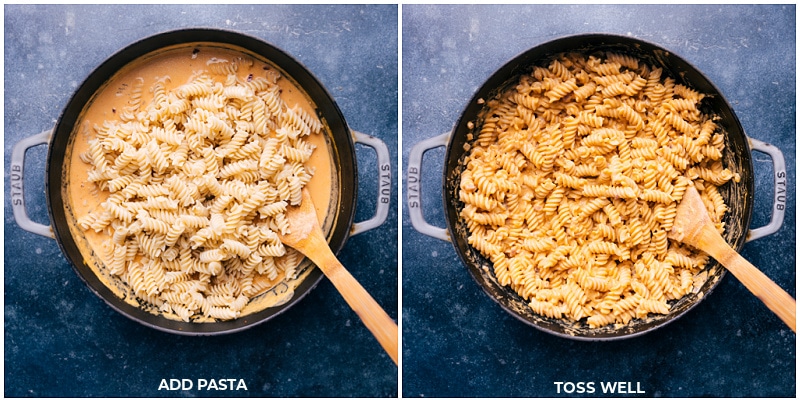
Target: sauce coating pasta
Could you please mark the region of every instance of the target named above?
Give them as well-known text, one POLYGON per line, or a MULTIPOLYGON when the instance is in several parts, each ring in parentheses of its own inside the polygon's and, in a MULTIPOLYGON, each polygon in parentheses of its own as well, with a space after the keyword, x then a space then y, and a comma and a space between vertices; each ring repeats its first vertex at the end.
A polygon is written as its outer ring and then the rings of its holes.
POLYGON ((536 314, 551 318, 584 321, 590 328, 629 323, 631 319, 669 313, 671 300, 679 299, 693 290, 694 278, 708 263, 708 255, 666 238, 687 185, 695 185, 720 233, 724 230, 723 216, 728 211, 718 187, 739 176, 723 166, 724 133, 712 116, 699 111, 704 95, 663 75, 662 69, 653 67, 632 56, 610 52, 590 54, 566 53, 555 56, 546 66, 536 66, 506 90, 486 102, 473 134, 460 178, 458 194, 463 206, 459 211, 469 230, 468 243, 491 261, 496 281, 519 294, 536 314))

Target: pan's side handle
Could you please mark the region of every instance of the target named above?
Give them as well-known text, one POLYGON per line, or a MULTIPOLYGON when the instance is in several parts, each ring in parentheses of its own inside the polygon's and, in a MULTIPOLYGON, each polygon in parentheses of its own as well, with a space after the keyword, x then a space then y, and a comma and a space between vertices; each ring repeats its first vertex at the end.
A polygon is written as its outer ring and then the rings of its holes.
POLYGON ((381 140, 376 137, 356 131, 351 131, 356 142, 370 147, 376 152, 379 171, 379 176, 378 199, 376 207, 376 211, 373 217, 364 221, 354 223, 351 231, 351 235, 356 235, 375 228, 381 225, 387 219, 390 204, 390 200, 392 179, 390 157, 387 145, 381 140))
POLYGON ((786 205, 786 201, 788 193, 787 188, 787 173, 783 154, 778 148, 771 144, 754 139, 748 138, 751 149, 769 155, 772 160, 774 176, 774 197, 772 214, 770 222, 765 226, 749 230, 746 240, 748 242, 776 233, 782 225, 784 220, 786 205))
POLYGON ((18 225, 25 230, 40 235, 54 239, 55 237, 51 226, 45 225, 32 221, 27 214, 25 206, 24 185, 24 163, 26 151, 32 147, 48 144, 52 134, 52 130, 47 130, 36 135, 25 138, 21 140, 14 146, 11 157, 10 176, 10 190, 12 206, 14 217, 18 225))
POLYGON ((407 177, 407 201, 410 218, 413 226, 416 230, 426 235, 446 241, 451 241, 450 237, 446 229, 434 226, 425 221, 421 207, 421 192, 420 194, 422 158, 425 152, 436 147, 446 146, 452 133, 453 132, 448 132, 422 141, 413 146, 409 155, 407 177))

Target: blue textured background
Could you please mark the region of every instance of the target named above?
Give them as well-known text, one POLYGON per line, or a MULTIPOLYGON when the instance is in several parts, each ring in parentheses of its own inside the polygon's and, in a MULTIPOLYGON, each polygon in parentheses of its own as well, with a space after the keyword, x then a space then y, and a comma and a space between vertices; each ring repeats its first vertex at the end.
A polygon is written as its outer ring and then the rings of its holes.
MULTIPOLYGON (((305 299, 277 318, 240 333, 216 337, 182 337, 154 331, 117 314, 84 286, 54 241, 22 231, 14 221, 10 207, 8 166, 12 146, 21 139, 53 127, 71 94, 94 67, 121 48, 137 40, 162 31, 186 27, 219 27, 259 37, 287 51, 312 71, 334 97, 351 128, 381 138, 391 150, 394 178, 397 174, 398 44, 397 5, 353 6, 255 6, 126 5, 120 6, 5 6, 5 116, 4 125, 5 183, 4 266, 5 288, 5 395, 45 397, 201 396, 324 397, 396 397, 398 393, 398 369, 328 281, 324 279, 305 299), (161 379, 245 379, 248 391, 209 392, 196 390, 174 393, 157 390, 161 379)), ((342 262, 394 319, 398 319, 397 207, 394 194, 388 219, 380 228, 352 237, 339 255, 342 262)), ((376 157, 370 149, 357 144, 360 183, 356 221, 371 217, 377 197, 378 175, 376 157)), ((45 146, 29 150, 26 177, 28 210, 34 221, 48 222, 43 190, 45 146)))
MULTIPOLYGON (((729 274, 708 298, 681 319, 643 337, 617 342, 586 343, 557 338, 521 323, 493 303, 472 279, 450 243, 422 235, 412 228, 404 203, 402 230, 403 395, 407 397, 516 397, 554 397, 568 395, 557 391, 554 381, 595 382, 595 396, 602 396, 599 381, 617 381, 638 383, 645 397, 678 396, 770 397, 796 395, 796 335, 729 274)), ((462 6, 404 5, 402 9, 403 171, 413 144, 451 130, 472 95, 495 70, 527 49, 554 38, 575 33, 600 32, 629 35, 659 44, 677 53, 704 72, 728 98, 749 136, 774 144, 786 157, 789 187, 786 218, 779 232, 745 245, 743 255, 794 296, 796 292, 796 159, 796 10, 794 5, 758 6, 701 5, 681 6, 598 5, 462 6)), ((444 148, 426 152, 422 172, 422 207, 427 221, 445 227, 441 188, 444 148)), ((772 202, 772 172, 768 156, 755 153, 756 191, 753 227, 768 223, 772 202)))

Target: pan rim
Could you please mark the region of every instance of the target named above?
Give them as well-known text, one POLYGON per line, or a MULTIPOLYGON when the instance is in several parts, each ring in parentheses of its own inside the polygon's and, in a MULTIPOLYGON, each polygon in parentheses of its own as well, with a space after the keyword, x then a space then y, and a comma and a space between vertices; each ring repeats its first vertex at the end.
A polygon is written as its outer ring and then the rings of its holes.
POLYGON ((324 121, 335 165, 333 177, 339 181, 329 212, 333 215, 328 239, 335 254, 345 246, 355 215, 358 181, 354 141, 342 112, 328 91, 311 71, 289 53, 263 39, 232 30, 199 27, 161 31, 137 40, 119 49, 94 68, 72 94, 57 120, 48 147, 45 163, 45 195, 48 212, 56 241, 71 267, 89 289, 113 309, 129 319, 160 331, 186 336, 207 336, 239 332, 272 319, 283 313, 301 300, 320 283, 324 276, 318 268, 310 264, 311 271, 295 289, 291 299, 283 304, 261 310, 233 320, 201 323, 179 321, 154 314, 130 304, 107 288, 90 269, 76 245, 67 221, 62 190, 65 184, 60 171, 77 121, 88 102, 103 85, 119 71, 132 63, 157 51, 178 45, 209 44, 252 52, 280 68, 312 101, 324 121))
MULTIPOLYGON (((667 59, 676 61, 702 80, 702 84, 716 97, 715 104, 719 104, 728 116, 738 141, 742 142, 737 156, 742 160, 743 169, 749 176, 741 180, 745 182, 743 215, 739 216, 744 229, 732 245, 738 252, 744 244, 752 216, 753 172, 750 147, 745 133, 732 107, 719 89, 703 72, 679 55, 658 44, 640 38, 610 33, 591 32, 559 36, 539 43, 515 56, 498 68, 480 85, 464 108, 449 138, 445 153, 445 165, 443 169, 442 201, 445 212, 446 227, 456 252, 473 279, 490 298, 508 313, 524 323, 544 332, 560 337, 581 341, 611 341, 637 337, 667 325, 693 309, 718 286, 727 275, 726 270, 712 259, 705 271, 716 267, 715 276, 710 276, 699 293, 691 293, 681 299, 691 300, 688 306, 681 308, 678 313, 655 323, 647 323, 644 329, 626 333, 605 334, 602 328, 581 333, 567 332, 557 320, 540 317, 532 320, 510 304, 506 296, 519 296, 508 287, 500 286, 502 293, 493 293, 492 283, 486 282, 495 275, 485 270, 487 263, 478 264, 465 252, 465 240, 458 241, 463 235, 459 230, 458 208, 454 205, 460 203, 451 183, 459 179, 454 176, 455 167, 467 152, 463 149, 462 137, 471 131, 466 124, 475 120, 481 108, 479 100, 492 98, 486 94, 495 94, 533 65, 538 64, 557 54, 569 51, 579 51, 590 52, 622 45, 642 47, 663 52, 667 59), (549 319, 556 327, 547 325, 549 319), (552 47, 559 50, 547 50, 552 47)), ((726 129, 726 141, 731 133, 731 129, 726 129)), ((483 256, 477 259, 488 262, 483 256)))

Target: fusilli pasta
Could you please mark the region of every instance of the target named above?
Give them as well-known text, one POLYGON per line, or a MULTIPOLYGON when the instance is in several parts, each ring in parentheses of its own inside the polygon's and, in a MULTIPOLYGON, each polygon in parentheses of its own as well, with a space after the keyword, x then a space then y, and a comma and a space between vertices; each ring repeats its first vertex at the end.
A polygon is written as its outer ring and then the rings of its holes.
POLYGON ((174 84, 168 79, 156 79, 150 90, 153 99, 146 104, 144 78, 137 78, 122 118, 96 123, 86 152, 79 159, 90 166, 88 179, 109 197, 90 213, 78 216, 78 224, 83 230, 107 233, 104 262, 109 273, 124 280, 139 300, 186 321, 193 321, 201 317, 220 320, 236 319, 251 297, 283 279, 294 278, 302 256, 283 247, 276 232, 286 232, 288 228, 284 214, 287 206, 299 204, 299 191, 311 178, 313 170, 305 166, 315 148, 306 139, 309 135, 322 133, 323 126, 315 114, 298 105, 285 103, 278 87, 280 75, 277 71, 257 69, 265 76, 255 77, 250 73, 253 59, 242 57, 230 60, 213 58, 185 84, 174 84))
POLYGON ((538 315, 586 322, 590 328, 626 323, 651 313, 668 314, 671 301, 692 291, 691 277, 700 272, 708 260, 706 255, 667 238, 677 207, 688 184, 696 185, 719 231, 725 230, 722 218, 727 209, 717 187, 739 176, 722 165, 723 133, 712 116, 700 112, 698 107, 703 95, 662 75, 662 71, 631 56, 611 53, 586 56, 572 53, 556 55, 546 67, 534 67, 531 73, 523 75, 516 84, 487 102, 475 128, 459 183, 460 214, 469 230, 468 242, 491 261, 497 282, 516 291, 538 315))

